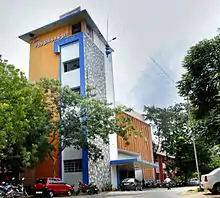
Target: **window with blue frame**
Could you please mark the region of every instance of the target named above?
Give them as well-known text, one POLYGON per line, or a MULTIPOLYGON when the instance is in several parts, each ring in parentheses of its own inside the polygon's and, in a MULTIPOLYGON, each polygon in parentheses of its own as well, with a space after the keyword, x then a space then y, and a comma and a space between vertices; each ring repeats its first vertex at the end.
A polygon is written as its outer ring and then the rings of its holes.
POLYGON ((64 69, 64 73, 67 72, 72 71, 81 67, 80 66, 79 58, 69 61, 68 61, 64 63, 63 62, 64 69))

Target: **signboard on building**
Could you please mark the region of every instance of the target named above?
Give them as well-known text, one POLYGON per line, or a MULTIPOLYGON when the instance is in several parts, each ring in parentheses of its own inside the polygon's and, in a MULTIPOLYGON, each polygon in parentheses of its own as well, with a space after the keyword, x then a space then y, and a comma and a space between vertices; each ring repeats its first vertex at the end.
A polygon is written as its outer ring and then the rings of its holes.
POLYGON ((54 42, 58 40, 60 40, 68 36, 68 32, 61 34, 50 38, 42 42, 37 43, 35 46, 35 48, 36 48, 47 45, 49 43, 54 42))

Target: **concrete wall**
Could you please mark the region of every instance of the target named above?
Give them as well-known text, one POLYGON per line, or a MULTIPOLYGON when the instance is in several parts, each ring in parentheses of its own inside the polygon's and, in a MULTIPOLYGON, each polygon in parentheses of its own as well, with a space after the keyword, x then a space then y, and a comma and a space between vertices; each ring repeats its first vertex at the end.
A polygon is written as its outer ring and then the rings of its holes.
POLYGON ((135 158, 139 158, 139 156, 135 155, 126 154, 126 153, 119 152, 118 154, 118 158, 119 160, 124 159, 130 159, 135 158))
MULTIPOLYGON (((63 160, 67 160, 80 159, 82 158, 82 152, 81 148, 80 150, 75 150, 72 148, 68 148, 64 150, 63 155, 63 160)), ((82 181, 82 172, 65 173, 63 172, 63 180, 69 184, 76 184, 79 182, 77 181, 82 181)), ((64 167, 63 170, 64 171, 64 167)))

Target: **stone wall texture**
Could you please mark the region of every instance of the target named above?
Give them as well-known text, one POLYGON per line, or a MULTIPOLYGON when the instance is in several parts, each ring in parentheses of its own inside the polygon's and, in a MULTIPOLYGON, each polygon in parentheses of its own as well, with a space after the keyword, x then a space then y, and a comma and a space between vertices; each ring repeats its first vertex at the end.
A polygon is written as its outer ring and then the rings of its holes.
MULTIPOLYGON (((84 37, 84 52, 85 60, 84 64, 85 64, 86 85, 92 88, 92 93, 96 95, 96 98, 102 100, 106 100, 106 88, 105 65, 105 55, 93 42, 86 34, 84 37)), ((101 190, 105 184, 109 184, 111 182, 110 167, 109 161, 110 161, 109 145, 105 145, 99 137, 95 140, 95 143, 98 147, 102 149, 104 158, 103 160, 99 160, 96 162, 91 161, 93 160, 89 160, 89 182, 94 182, 101 190)))
POLYGON ((94 95, 95 94, 96 94, 96 98, 102 100, 106 100, 106 86, 105 67, 105 59, 104 54, 93 42, 89 37, 85 35, 84 38, 84 43, 85 69, 85 73, 87 86, 92 89, 94 95))

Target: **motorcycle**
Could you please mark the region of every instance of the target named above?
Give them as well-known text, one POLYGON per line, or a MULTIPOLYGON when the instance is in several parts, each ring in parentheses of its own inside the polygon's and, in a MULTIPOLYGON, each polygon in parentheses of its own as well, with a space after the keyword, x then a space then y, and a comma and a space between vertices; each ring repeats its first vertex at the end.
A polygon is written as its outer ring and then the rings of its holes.
POLYGON ((87 184, 89 185, 83 184, 81 183, 83 182, 79 182, 78 184, 79 186, 78 190, 76 192, 76 196, 80 194, 80 192, 82 193, 86 193, 90 195, 94 194, 98 194, 99 190, 97 186, 93 183, 87 184))
POLYGON ((13 190, 14 186, 12 183, 7 183, 3 181, 1 185, 0 186, 0 197, 14 197, 14 188, 13 190))
POLYGON ((22 177, 21 184, 17 184, 17 186, 14 186, 15 196, 18 197, 24 196, 28 197, 29 196, 25 188, 24 187, 23 183, 24 179, 24 177, 23 179, 22 177))
POLYGON ((166 186, 168 190, 171 190, 171 184, 170 183, 166 183, 166 186))
POLYGON ((11 183, 7 183, 3 181, 2 184, 1 186, 0 184, 0 197, 13 197, 11 198, 25 196, 29 197, 28 196, 28 195, 23 185, 24 178, 22 178, 22 183, 17 185, 14 183, 12 182, 16 179, 14 178, 13 177, 11 183))

